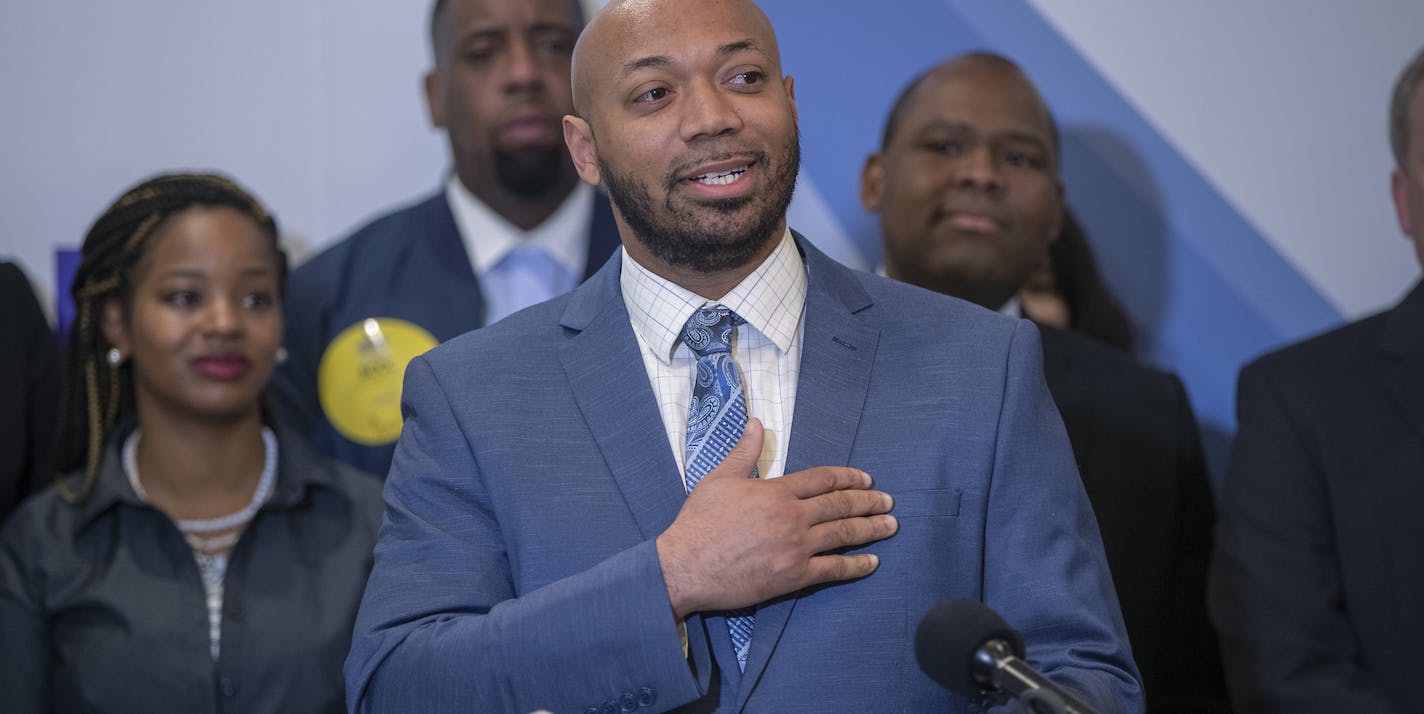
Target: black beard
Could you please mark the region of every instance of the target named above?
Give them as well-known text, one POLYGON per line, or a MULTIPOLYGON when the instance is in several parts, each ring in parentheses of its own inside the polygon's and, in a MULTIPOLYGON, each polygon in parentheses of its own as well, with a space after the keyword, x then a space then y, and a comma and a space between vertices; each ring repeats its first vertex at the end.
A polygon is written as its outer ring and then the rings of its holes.
POLYGON ((561 172, 570 161, 563 145, 547 148, 529 148, 512 151, 495 151, 495 177, 500 186, 516 197, 529 199, 546 197, 560 186, 561 172))
MULTIPOLYGON (((800 157, 799 133, 770 167, 773 172, 766 192, 734 198, 696 202, 694 207, 709 210, 699 211, 674 203, 676 179, 670 176, 665 182, 666 197, 660 213, 656 209, 646 184, 611 170, 601 157, 597 157, 602 180, 612 202, 636 237, 653 255, 667 264, 703 273, 724 271, 744 265, 769 243, 780 238, 774 231, 785 216, 795 187, 800 157), (738 223, 733 214, 750 205, 756 206, 749 220, 738 223), (707 211, 715 215, 709 221, 707 211)), ((763 154, 755 161, 761 167, 768 167, 768 157, 763 154)), ((725 157, 705 157, 702 161, 715 161, 725 157)))

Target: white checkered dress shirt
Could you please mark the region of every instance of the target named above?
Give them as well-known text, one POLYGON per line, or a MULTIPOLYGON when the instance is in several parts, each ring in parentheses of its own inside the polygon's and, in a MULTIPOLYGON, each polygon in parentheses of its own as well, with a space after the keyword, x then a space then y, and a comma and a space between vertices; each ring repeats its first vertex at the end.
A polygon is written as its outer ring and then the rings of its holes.
POLYGON ((621 290, 680 474, 683 470, 688 407, 691 398, 696 358, 680 338, 683 325, 696 309, 714 302, 724 305, 747 321, 737 329, 733 353, 743 375, 750 415, 763 421, 766 439, 757 465, 763 479, 783 475, 792 422, 799 370, 807 280, 805 267, 788 228, 776 249, 759 267, 719 301, 708 300, 650 272, 623 251, 622 255, 621 290))

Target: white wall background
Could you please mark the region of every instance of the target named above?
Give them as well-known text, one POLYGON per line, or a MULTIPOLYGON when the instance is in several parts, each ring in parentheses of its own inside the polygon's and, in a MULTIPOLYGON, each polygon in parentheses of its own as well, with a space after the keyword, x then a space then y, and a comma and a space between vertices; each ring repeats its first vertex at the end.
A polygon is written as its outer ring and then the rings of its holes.
POLYGON ((152 173, 183 168, 216 168, 239 179, 270 205, 286 234, 300 246, 327 241, 380 209, 436 188, 447 163, 441 135, 428 127, 419 81, 428 61, 425 4, 406 0, 130 0, 120 3, 9 3, 0 29, 0 257, 17 258, 44 293, 52 294, 53 246, 78 246, 93 219, 124 189, 152 173))
POLYGON ((1419 271, 1411 246, 1398 228, 1389 195, 1389 173, 1393 166, 1387 135, 1387 109, 1392 85, 1406 61, 1424 45, 1424 3, 1417 0, 1302 1, 1028 0, 1255 226, 1272 244, 1346 316, 1357 316, 1397 300, 1419 271))

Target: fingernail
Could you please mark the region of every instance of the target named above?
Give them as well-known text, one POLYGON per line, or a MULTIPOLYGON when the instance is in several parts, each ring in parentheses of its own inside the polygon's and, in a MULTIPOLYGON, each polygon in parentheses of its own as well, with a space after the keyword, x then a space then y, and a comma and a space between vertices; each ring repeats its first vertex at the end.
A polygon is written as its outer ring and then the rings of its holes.
POLYGON ((892 534, 898 531, 898 520, 893 516, 887 514, 883 516, 886 524, 892 534))
POLYGON ((894 505, 893 497, 886 493, 882 493, 882 508, 887 511, 891 510, 894 505))
POLYGON ((872 553, 866 554, 872 570, 878 568, 879 562, 878 556, 872 553))

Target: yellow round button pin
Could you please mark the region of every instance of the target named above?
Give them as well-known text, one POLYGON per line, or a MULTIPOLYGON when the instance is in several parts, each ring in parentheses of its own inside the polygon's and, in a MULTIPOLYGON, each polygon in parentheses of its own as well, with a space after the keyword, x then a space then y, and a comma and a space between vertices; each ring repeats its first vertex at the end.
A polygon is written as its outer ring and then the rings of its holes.
POLYGON ((390 444, 399 437, 402 425, 400 406, 401 387, 405 369, 410 360, 435 346, 438 342, 430 333, 415 324, 395 318, 381 317, 362 320, 342 331, 328 346, 319 363, 317 379, 320 403, 329 421, 342 436, 356 443, 371 446, 390 444))

